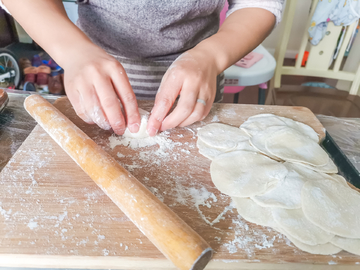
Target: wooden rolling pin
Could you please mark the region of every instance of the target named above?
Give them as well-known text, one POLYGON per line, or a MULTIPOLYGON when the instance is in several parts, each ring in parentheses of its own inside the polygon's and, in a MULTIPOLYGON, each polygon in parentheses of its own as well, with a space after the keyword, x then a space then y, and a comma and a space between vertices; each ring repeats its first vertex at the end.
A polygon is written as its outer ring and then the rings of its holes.
POLYGON ((211 259, 213 251, 207 243, 191 228, 155 196, 133 176, 82 131, 56 108, 38 94, 27 97, 24 103, 25 108, 28 112, 39 124, 93 180, 126 215, 155 246, 179 269, 203 269, 211 259))

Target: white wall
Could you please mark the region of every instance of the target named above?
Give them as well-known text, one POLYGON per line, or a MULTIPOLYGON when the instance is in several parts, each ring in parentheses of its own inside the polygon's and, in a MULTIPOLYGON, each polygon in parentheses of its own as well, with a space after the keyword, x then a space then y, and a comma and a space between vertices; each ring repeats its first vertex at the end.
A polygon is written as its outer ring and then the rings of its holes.
MULTIPOLYGON (((294 58, 300 46, 301 40, 306 27, 306 23, 308 16, 311 4, 311 0, 297 0, 297 8, 294 20, 290 38, 286 54, 286 58, 294 58)), ((280 23, 272 33, 267 37, 263 43, 264 47, 268 49, 272 53, 274 52, 278 41, 281 37, 282 27, 285 24, 280 23)), ((293 0, 287 0, 290 1, 295 1, 293 0)))

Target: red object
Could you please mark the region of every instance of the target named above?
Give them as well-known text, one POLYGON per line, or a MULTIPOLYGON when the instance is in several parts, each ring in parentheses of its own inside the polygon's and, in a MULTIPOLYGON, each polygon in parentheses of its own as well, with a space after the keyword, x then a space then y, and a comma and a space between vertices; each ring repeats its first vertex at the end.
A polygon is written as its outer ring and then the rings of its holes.
POLYGON ((36 84, 39 85, 47 85, 49 81, 49 75, 51 72, 51 68, 45 65, 42 65, 37 68, 38 71, 36 80, 36 84))
POLYGON ((30 67, 26 67, 23 71, 25 76, 24 81, 24 82, 28 82, 35 83, 36 79, 36 76, 38 72, 37 68, 32 66, 28 66, 30 67))
POLYGON ((24 82, 28 82, 35 83, 36 78, 36 74, 32 73, 28 73, 30 74, 25 74, 24 82))
MULTIPOLYGON (((307 51, 305 51, 304 54, 302 61, 301 66, 305 67, 309 54, 309 52, 307 51)), ((296 54, 295 59, 299 58, 298 57, 298 54, 296 54)))

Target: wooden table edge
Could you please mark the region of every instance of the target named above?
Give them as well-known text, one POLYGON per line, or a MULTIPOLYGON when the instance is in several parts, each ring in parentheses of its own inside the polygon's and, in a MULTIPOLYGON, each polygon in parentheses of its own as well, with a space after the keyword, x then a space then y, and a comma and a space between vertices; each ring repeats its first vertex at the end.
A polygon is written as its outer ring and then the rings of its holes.
MULTIPOLYGON (((51 268, 63 268, 86 269, 172 269, 176 269, 172 263, 165 258, 142 258, 111 256, 75 256, 47 255, 25 254, 0 254, 0 267, 51 268)), ((290 269, 295 270, 301 270, 305 269, 309 270, 326 269, 344 269, 346 270, 359 269, 359 264, 346 264, 348 265, 340 264, 325 263, 319 264, 285 262, 280 264, 274 263, 265 263, 249 260, 234 260, 216 259, 217 258, 211 260, 205 269, 208 270, 244 269, 271 270, 286 270, 290 269)))

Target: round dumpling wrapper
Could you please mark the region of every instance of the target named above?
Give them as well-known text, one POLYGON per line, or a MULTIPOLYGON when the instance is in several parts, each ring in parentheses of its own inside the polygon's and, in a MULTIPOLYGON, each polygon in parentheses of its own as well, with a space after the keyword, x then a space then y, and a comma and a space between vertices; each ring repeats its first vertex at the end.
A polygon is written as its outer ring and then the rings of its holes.
POLYGON ((284 165, 256 152, 244 151, 234 151, 220 155, 213 160, 210 166, 211 178, 216 187, 222 192, 230 196, 241 197, 248 197, 262 194, 271 189, 276 185, 278 181, 282 181, 288 173, 288 171, 284 165))
POLYGON ((198 132, 198 136, 203 142, 212 147, 220 150, 229 151, 233 149, 237 146, 239 142, 248 141, 250 137, 246 133, 239 128, 224 124, 218 123, 213 123, 205 126, 201 128, 198 132))
POLYGON ((307 219, 324 230, 342 237, 360 239, 360 212, 358 208, 360 204, 360 193, 354 190, 340 182, 332 180, 321 180, 319 181, 309 181, 305 183, 302 192, 302 209, 307 219))

